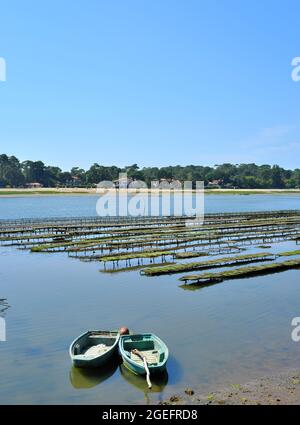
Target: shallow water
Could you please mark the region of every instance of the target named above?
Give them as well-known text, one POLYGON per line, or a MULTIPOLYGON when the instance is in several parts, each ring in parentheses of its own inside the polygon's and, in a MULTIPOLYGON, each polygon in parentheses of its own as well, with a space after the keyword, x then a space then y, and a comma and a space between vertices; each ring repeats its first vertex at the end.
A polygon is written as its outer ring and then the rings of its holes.
MULTIPOLYGON (((63 254, 33 254, 8 247, 0 247, 0 298, 7 298, 10 307, 0 314, 5 315, 7 342, 0 341, 0 403, 154 403, 188 387, 197 388, 207 393, 219 385, 241 382, 287 368, 297 368, 300 360, 300 345, 291 340, 291 319, 300 315, 300 270, 294 270, 255 278, 234 280, 192 291, 181 289, 178 275, 151 277, 140 276, 139 271, 109 274, 99 272, 100 266, 97 262, 87 263, 72 259, 63 254), (144 379, 131 374, 116 361, 104 371, 85 372, 71 368, 68 347, 71 340, 86 329, 99 328, 115 328, 124 324, 134 331, 151 331, 158 334, 168 345, 171 353, 167 374, 154 384, 152 392, 148 392, 144 379)), ((0 218, 39 216, 91 215, 95 206, 95 197, 52 196, 35 198, 12 198, 0 199, 0 218)), ((209 195, 206 200, 206 211, 250 211, 272 209, 296 209, 300 207, 300 198, 292 195, 267 195, 235 196, 209 195)), ((272 252, 296 249, 295 242, 285 242, 267 249, 272 252)), ((252 246, 246 253, 258 250, 252 246)))
MULTIPOLYGON (((9 197, 0 197, 0 219, 15 218, 46 217, 96 216, 96 205, 99 195, 80 195, 82 196, 70 195, 32 196, 26 195, 27 196, 9 197)), ((296 194, 290 194, 262 195, 205 195, 205 213, 223 212, 273 210, 296 209, 300 209, 300 195, 296 194)))

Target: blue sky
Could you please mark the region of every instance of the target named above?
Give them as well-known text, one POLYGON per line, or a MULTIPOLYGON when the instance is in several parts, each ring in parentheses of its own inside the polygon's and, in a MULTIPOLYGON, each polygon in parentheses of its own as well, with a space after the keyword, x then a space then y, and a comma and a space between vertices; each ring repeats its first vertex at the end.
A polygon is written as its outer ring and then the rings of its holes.
POLYGON ((95 162, 105 165, 115 164, 121 166, 137 163, 141 166, 234 163, 249 162, 277 164, 291 168, 299 167, 300 145, 300 84, 291 80, 291 60, 300 54, 299 1, 199 0, 106 0, 22 1, 11 0, 1 4, 0 19, 0 57, 5 58, 7 67, 7 82, 0 82, 0 151, 20 158, 38 160, 68 169, 72 166, 88 167, 95 162))

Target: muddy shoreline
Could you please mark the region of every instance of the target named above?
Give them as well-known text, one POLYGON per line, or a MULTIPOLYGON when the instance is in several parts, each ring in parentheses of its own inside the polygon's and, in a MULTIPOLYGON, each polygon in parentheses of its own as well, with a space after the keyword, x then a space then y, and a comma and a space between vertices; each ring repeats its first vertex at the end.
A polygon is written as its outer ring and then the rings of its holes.
POLYGON ((193 388, 187 388, 181 393, 175 394, 160 404, 167 405, 300 405, 300 368, 294 369, 276 374, 262 377, 245 383, 235 383, 228 386, 206 394, 193 388))

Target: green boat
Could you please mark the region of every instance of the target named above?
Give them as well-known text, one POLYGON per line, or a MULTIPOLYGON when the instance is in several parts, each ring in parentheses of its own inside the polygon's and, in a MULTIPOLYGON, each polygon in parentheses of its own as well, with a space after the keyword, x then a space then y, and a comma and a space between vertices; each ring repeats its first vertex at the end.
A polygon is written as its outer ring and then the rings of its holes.
POLYGON ((119 331, 109 331, 91 330, 93 331, 88 331, 76 338, 71 344, 69 349, 69 353, 74 367, 83 368, 91 368, 100 367, 110 360, 113 355, 117 350, 120 337, 119 331))
POLYGON ((169 351, 167 346, 160 338, 155 335, 150 333, 145 334, 126 335, 120 336, 119 347, 119 352, 122 357, 124 365, 133 372, 139 375, 144 375, 148 372, 145 367, 145 361, 150 373, 157 373, 165 371, 169 355, 169 351))

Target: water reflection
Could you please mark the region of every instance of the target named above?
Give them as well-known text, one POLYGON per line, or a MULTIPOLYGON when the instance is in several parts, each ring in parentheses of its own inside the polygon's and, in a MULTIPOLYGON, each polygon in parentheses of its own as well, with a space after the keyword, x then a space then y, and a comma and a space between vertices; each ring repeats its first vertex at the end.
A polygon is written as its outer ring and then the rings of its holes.
POLYGON ((6 311, 10 306, 7 301, 8 300, 4 298, 0 298, 0 316, 3 317, 5 316, 6 312, 6 311))
POLYGON ((184 290, 193 291, 198 291, 205 288, 216 285, 222 282, 210 282, 208 283, 192 283, 179 285, 180 288, 184 290))
POLYGON ((85 389, 92 388, 102 383, 114 375, 114 374, 118 368, 119 364, 119 360, 117 357, 110 360, 105 367, 101 368, 89 369, 78 368, 72 367, 70 371, 70 381, 72 385, 75 389, 85 389))
POLYGON ((159 393, 163 391, 166 386, 168 382, 168 373, 169 372, 165 371, 157 375, 151 375, 152 388, 149 390, 145 377, 140 375, 135 374, 128 369, 124 364, 120 364, 120 373, 123 378, 130 384, 139 390, 144 393, 145 399, 147 404, 151 403, 150 402, 149 395, 152 393, 159 393))

